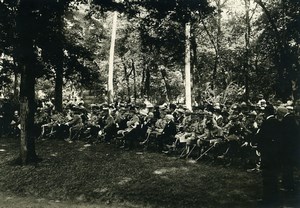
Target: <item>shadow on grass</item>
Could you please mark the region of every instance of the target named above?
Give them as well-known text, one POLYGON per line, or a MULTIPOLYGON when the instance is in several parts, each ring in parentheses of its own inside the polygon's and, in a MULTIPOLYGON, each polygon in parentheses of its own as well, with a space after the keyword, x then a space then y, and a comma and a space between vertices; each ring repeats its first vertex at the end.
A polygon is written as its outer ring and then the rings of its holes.
POLYGON ((51 140, 37 141, 37 154, 44 159, 35 165, 21 166, 11 161, 18 156, 18 146, 17 141, 7 141, 3 138, 0 143, 5 145, 5 152, 0 152, 0 159, 3 163, 0 167, 0 191, 25 196, 41 197, 52 200, 69 201, 73 203, 129 203, 134 207, 170 207, 174 208, 191 207, 257 207, 256 201, 261 195, 261 179, 259 174, 253 173, 248 173, 243 169, 236 168, 202 162, 192 163, 186 160, 151 152, 123 151, 113 145, 102 144, 90 145, 80 142, 69 143, 59 140, 51 140))

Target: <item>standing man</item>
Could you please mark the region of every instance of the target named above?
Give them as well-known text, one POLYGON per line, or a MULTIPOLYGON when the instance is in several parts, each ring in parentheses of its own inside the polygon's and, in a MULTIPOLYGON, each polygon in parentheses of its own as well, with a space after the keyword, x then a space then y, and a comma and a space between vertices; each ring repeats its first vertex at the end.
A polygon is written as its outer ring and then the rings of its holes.
POLYGON ((282 181, 283 189, 288 192, 291 193, 295 191, 294 176, 294 169, 297 163, 298 158, 299 144, 299 131, 296 120, 294 114, 290 113, 286 107, 280 106, 277 110, 278 118, 281 119, 281 134, 282 132, 280 144, 281 148, 280 150, 282 169, 282 181))
POLYGON ((262 123, 261 127, 258 131, 257 135, 258 149, 261 154, 261 164, 263 187, 263 199, 262 204, 263 202, 264 207, 274 207, 278 206, 278 178, 280 165, 279 164, 279 153, 280 131, 280 123, 275 116, 275 110, 273 106, 269 104, 265 107, 264 112, 264 116, 265 120, 262 123))

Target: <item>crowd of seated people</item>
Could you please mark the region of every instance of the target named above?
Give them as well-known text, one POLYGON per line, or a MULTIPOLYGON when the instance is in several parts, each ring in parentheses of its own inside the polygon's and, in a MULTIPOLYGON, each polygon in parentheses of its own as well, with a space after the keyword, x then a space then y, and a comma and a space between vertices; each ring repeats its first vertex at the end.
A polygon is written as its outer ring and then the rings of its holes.
MULTIPOLYGON (((49 116, 45 117, 41 124, 43 130, 40 137, 47 137, 62 138, 69 142, 77 140, 85 140, 90 143, 97 142, 104 142, 110 144, 114 144, 118 147, 128 150, 136 149, 141 150, 155 151, 177 155, 181 158, 193 158, 197 160, 204 158, 230 161, 237 160, 246 165, 253 166, 259 165, 259 154, 256 148, 257 144, 255 136, 263 119, 263 109, 267 103, 260 101, 254 105, 248 105, 245 103, 222 105, 217 103, 211 104, 205 104, 196 107, 191 111, 180 105, 171 104, 155 105, 144 102, 135 105, 128 103, 120 103, 117 105, 96 104, 92 105, 87 108, 82 105, 71 105, 66 107, 64 112, 60 113, 53 113, 49 116)), ((42 108, 39 113, 45 112, 42 108)), ((292 107, 286 106, 292 111, 292 107)))

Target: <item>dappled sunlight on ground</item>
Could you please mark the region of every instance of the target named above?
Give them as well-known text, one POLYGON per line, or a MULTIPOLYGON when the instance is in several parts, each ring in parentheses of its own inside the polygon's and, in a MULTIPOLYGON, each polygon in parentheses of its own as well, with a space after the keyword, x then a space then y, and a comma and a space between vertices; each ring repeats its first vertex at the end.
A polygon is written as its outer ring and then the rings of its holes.
POLYGON ((188 168, 187 167, 183 167, 175 168, 177 167, 173 167, 169 168, 164 168, 157 170, 154 171, 154 174, 160 175, 167 174, 172 174, 176 173, 175 174, 180 172, 180 173, 188 171, 188 168))
POLYGON ((18 141, 1 139, 0 144, 0 149, 4 149, 5 153, 0 151, 0 192, 6 201, 3 207, 7 207, 11 203, 13 208, 23 207, 23 200, 28 207, 89 207, 109 207, 163 207, 178 208, 187 207, 191 208, 206 207, 257 207, 256 201, 261 197, 261 176, 256 173, 248 173, 243 169, 235 167, 224 167, 219 164, 213 164, 203 161, 187 160, 154 152, 140 151, 124 151, 111 144, 87 144, 81 141, 71 143, 61 140, 38 140, 36 146, 38 154, 43 160, 35 166, 19 166, 12 163, 19 153, 18 141))

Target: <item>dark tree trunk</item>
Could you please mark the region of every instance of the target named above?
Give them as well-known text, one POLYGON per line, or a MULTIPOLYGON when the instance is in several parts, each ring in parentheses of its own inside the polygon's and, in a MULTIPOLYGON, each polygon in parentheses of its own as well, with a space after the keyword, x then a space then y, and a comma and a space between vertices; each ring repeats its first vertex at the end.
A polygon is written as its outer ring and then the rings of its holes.
POLYGON ((191 71, 193 72, 193 82, 195 85, 199 84, 200 79, 199 78, 199 72, 195 69, 197 69, 198 62, 197 55, 197 46, 195 30, 193 28, 195 27, 190 28, 192 29, 191 34, 192 34, 191 37, 191 43, 192 57, 192 61, 191 65, 192 69, 191 71))
POLYGON ((55 100, 54 102, 55 110, 59 112, 62 112, 63 93, 63 65, 61 62, 61 64, 57 66, 56 70, 55 83, 55 100))
POLYGON ((150 96, 150 69, 148 65, 146 69, 145 85, 145 94, 148 96, 150 96))
MULTIPOLYGON (((215 51, 215 55, 214 66, 212 70, 213 71, 212 78, 213 79, 212 82, 212 88, 214 88, 215 84, 215 80, 217 76, 217 71, 219 56, 218 58, 219 54, 219 40, 216 40, 216 43, 215 40, 215 39, 210 32, 207 27, 202 17, 201 20, 201 21, 203 25, 204 29, 208 36, 210 41, 211 42, 213 46, 215 51)), ((218 35, 219 35, 218 33, 217 37, 218 39, 218 35)), ((218 30, 219 32, 219 27, 218 30)))
POLYGON ((35 81, 34 74, 30 72, 33 69, 29 69, 28 65, 22 67, 20 90, 20 111, 21 133, 20 135, 21 143, 20 153, 22 164, 26 164, 38 161, 35 149, 34 122, 34 116, 36 107, 35 98, 35 81))
POLYGON ((20 91, 20 121, 21 125, 20 144, 20 157, 22 164, 26 164, 37 161, 37 156, 35 151, 34 124, 34 115, 36 106, 35 101, 35 74, 34 69, 36 61, 34 50, 34 36, 35 34, 34 29, 36 29, 35 18, 33 10, 35 9, 33 4, 29 1, 24 0, 20 1, 16 24, 17 33, 16 60, 18 60, 18 67, 20 67, 21 74, 20 91))
POLYGON ((136 102, 137 98, 137 93, 136 86, 137 88, 136 83, 136 71, 134 62, 132 59, 132 68, 133 74, 134 88, 134 102, 136 102))
POLYGON ((130 97, 131 93, 130 90, 129 75, 127 71, 127 67, 125 63, 123 62, 124 71, 125 81, 126 79, 127 94, 127 100, 130 104, 130 97))
POLYGON ((161 71, 160 69, 163 80, 165 84, 166 92, 166 100, 169 101, 171 97, 171 92, 170 87, 167 80, 167 73, 165 69, 161 69, 161 71))
MULTIPOLYGON (((293 94, 294 100, 298 100, 300 97, 300 89, 299 91, 300 83, 300 59, 298 58, 297 59, 296 64, 295 68, 296 66, 295 73, 295 79, 296 79, 294 83, 293 81, 293 94)), ((299 57, 300 57, 300 45, 299 43, 297 49, 296 53, 296 57, 299 57)))
POLYGON ((54 66, 55 66, 55 70, 56 74, 55 79, 55 100, 54 102, 55 110, 59 112, 62 112, 63 98, 63 84, 64 64, 64 56, 63 29, 63 18, 64 10, 62 9, 61 8, 54 18, 54 22, 55 26, 53 27, 57 27, 56 30, 53 35, 52 40, 50 40, 50 44, 56 45, 54 46, 56 47, 50 46, 52 54, 50 55, 54 66))
POLYGON ((142 98, 145 94, 145 86, 144 88, 145 84, 144 86, 145 78, 145 72, 147 67, 146 63, 145 66, 143 68, 142 73, 141 88, 140 93, 141 91, 141 96, 142 98))
POLYGON ((222 15, 221 4, 220 0, 218 0, 217 3, 217 33, 216 40, 215 55, 215 59, 213 71, 213 76, 212 74, 213 79, 212 84, 212 88, 215 88, 218 82, 217 79, 218 70, 219 66, 220 58, 220 45, 222 32, 221 27, 221 21, 222 15))
MULTIPOLYGON (((293 67, 292 66, 292 62, 290 59, 292 55, 290 51, 289 45, 287 42, 285 35, 281 35, 278 28, 277 28, 275 20, 272 16, 270 11, 268 10, 266 6, 262 0, 255 0, 255 1, 262 9, 266 15, 274 33, 274 36, 276 40, 277 48, 277 53, 275 57, 275 63, 277 66, 278 72, 277 70, 276 92, 276 96, 284 101, 288 100, 292 94, 292 80, 289 79, 291 79, 288 75, 290 71, 293 67)), ((282 7, 283 10, 282 13, 284 16, 286 4, 286 1, 282 1, 283 6, 282 7)))
POLYGON ((250 0, 246 0, 244 1, 245 5, 246 15, 246 20, 245 25, 246 23, 245 43, 245 56, 244 69, 243 74, 244 72, 245 96, 245 101, 248 102, 249 100, 249 80, 250 62, 250 37, 251 33, 250 18, 249 14, 250 8, 249 9, 250 4, 250 0))
POLYGON ((291 80, 287 79, 289 78, 288 73, 289 73, 289 69, 291 69, 290 63, 288 63, 291 55, 284 47, 280 47, 278 54, 278 59, 274 61, 277 62, 278 69, 277 73, 276 97, 281 98, 284 102, 288 100, 292 93, 292 89, 291 80))

